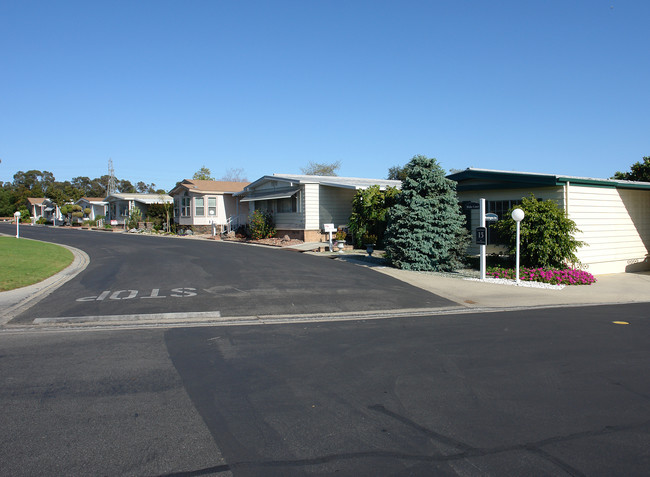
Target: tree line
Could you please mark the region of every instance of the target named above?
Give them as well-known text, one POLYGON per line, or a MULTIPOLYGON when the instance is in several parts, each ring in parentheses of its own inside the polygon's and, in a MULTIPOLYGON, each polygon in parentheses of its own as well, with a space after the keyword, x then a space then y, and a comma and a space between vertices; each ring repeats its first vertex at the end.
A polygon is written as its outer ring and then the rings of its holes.
MULTIPOLYGON (((25 172, 20 171, 13 175, 13 182, 0 182, 0 217, 11 217, 15 211, 20 210, 22 215, 28 215, 28 198, 48 198, 61 208, 65 203, 75 202, 83 197, 106 197, 110 175, 105 175, 93 179, 83 176, 75 177, 69 181, 57 181, 52 173, 48 171, 30 170, 25 172)), ((167 193, 162 189, 157 189, 154 183, 137 182, 134 186, 129 180, 121 179, 115 179, 116 192, 125 193, 167 193)))

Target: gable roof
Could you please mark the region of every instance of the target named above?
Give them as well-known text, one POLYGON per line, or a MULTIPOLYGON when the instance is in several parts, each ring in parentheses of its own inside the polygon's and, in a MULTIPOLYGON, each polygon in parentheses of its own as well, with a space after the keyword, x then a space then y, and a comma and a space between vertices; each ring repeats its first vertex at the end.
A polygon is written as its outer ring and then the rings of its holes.
POLYGON ((240 191, 250 183, 248 182, 218 181, 204 180, 193 180, 185 179, 178 184, 168 193, 171 195, 178 193, 183 189, 193 192, 202 193, 234 193, 240 191))
POLYGON ((42 205, 45 201, 50 202, 49 199, 45 198, 35 198, 29 197, 31 198, 27 198, 27 203, 28 201, 29 205, 42 205))
POLYGON ((78 202, 82 200, 84 201, 96 203, 100 203, 105 202, 105 199, 100 197, 81 197, 78 202))
POLYGON ((285 174, 279 174, 275 173, 272 175, 266 175, 248 185, 243 191, 235 194, 237 196, 244 195, 251 190, 266 182, 275 181, 289 183, 288 185, 315 184, 315 183, 320 185, 354 190, 365 189, 371 186, 378 185, 383 190, 389 187, 401 188, 401 181, 397 180, 362 178, 331 176, 303 175, 285 174))
POLYGON ((543 187, 562 186, 568 183, 577 185, 626 189, 650 189, 650 182, 641 182, 611 179, 604 179, 562 175, 508 171, 473 168, 469 168, 459 172, 447 175, 447 178, 458 182, 457 191, 499 189, 509 189, 535 187, 543 187))

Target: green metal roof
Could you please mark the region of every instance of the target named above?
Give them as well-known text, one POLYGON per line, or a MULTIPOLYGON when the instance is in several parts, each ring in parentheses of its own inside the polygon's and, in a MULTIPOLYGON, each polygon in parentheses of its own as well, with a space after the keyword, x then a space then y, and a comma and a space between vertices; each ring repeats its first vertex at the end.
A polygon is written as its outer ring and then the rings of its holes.
POLYGON ((513 189, 537 187, 544 187, 563 186, 567 183, 591 187, 604 187, 624 189, 631 189, 650 190, 650 182, 640 182, 610 179, 604 179, 521 172, 470 168, 450 175, 446 177, 458 183, 457 190, 462 191, 500 189, 513 189))

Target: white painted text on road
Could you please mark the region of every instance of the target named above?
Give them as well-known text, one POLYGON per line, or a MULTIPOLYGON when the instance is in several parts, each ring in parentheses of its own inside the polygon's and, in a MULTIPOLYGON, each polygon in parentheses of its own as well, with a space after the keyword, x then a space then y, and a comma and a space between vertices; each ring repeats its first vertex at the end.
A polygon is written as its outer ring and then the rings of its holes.
POLYGON ((98 295, 78 298, 75 300, 81 302, 111 300, 127 300, 139 298, 142 299, 161 299, 170 297, 177 298, 183 298, 197 296, 196 288, 173 288, 169 294, 161 294, 160 289, 153 289, 140 294, 140 290, 121 290, 113 291, 109 290, 103 291, 98 295))

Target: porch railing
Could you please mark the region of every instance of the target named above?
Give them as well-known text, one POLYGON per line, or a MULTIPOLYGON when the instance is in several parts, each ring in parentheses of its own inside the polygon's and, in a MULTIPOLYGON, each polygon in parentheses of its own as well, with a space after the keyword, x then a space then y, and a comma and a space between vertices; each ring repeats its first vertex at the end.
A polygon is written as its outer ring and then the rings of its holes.
POLYGON ((226 233, 230 233, 231 232, 236 231, 239 226, 244 224, 246 216, 241 214, 239 215, 230 216, 227 221, 226 226, 226 233))

